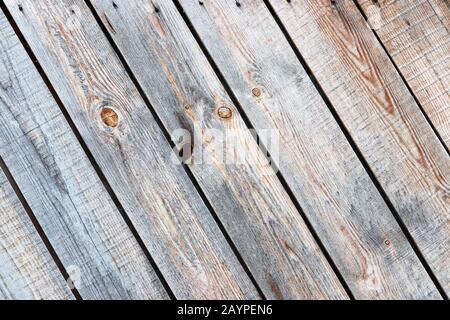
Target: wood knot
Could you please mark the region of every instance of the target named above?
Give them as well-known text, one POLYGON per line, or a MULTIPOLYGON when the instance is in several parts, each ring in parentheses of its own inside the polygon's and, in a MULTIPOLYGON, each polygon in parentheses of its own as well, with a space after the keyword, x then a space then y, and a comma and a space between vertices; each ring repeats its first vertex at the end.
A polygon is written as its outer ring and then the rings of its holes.
POLYGON ((260 89, 258 88, 254 88, 252 91, 253 96, 256 97, 260 97, 262 93, 260 89))
POLYGON ((118 115, 113 109, 106 107, 102 109, 101 114, 101 119, 106 126, 114 128, 118 126, 119 119, 118 115))
POLYGON ((232 109, 228 107, 224 106, 223 106, 218 109, 218 114, 220 118, 225 119, 230 119, 232 117, 233 113, 232 109))

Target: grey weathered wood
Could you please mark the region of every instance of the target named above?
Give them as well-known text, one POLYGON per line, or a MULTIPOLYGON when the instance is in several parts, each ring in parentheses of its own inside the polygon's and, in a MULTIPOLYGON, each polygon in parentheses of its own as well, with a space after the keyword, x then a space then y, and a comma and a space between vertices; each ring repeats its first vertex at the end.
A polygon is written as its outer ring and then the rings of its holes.
POLYGON ((202 7, 195 0, 180 0, 181 4, 194 27, 232 89, 255 128, 261 130, 269 128, 278 130, 282 138, 279 168, 311 221, 356 298, 363 299, 375 299, 439 298, 439 294, 384 201, 351 148, 345 137, 265 5, 262 1, 241 1, 241 6, 226 0, 206 1, 202 7))
POLYGON ((352 1, 306 0, 294 0, 289 3, 279 0, 270 1, 293 40, 361 151, 378 180, 402 219, 444 290, 450 293, 450 199, 450 158, 433 131, 375 36, 366 24, 365 20, 352 1))
POLYGON ((450 147, 450 19, 450 8, 447 1, 439 0, 412 1, 408 0, 388 1, 380 1, 376 4, 368 0, 357 0, 370 20, 371 24, 400 70, 426 113, 448 147, 450 147))
MULTIPOLYGON (((15 299, 26 300, 35 300, 74 299, 68 285, 38 234, 31 221, 13 190, 2 170, 0 168, 0 300, 11 300, 15 299)), ((3 20, 0 15, 0 26, 3 20)))
POLYGON ((0 154, 8 166, 26 199, 68 272, 73 275, 78 290, 84 299, 159 299, 168 297, 144 253, 106 191, 71 129, 19 40, 3 14, 0 12, 0 154))
POLYGON ((99 27, 89 9, 83 1, 30 0, 22 1, 11 0, 6 3, 24 35, 39 60, 81 134, 146 245, 175 294, 179 298, 253 299, 260 297, 227 243, 224 237, 182 166, 172 161, 173 152, 147 107, 99 27))
POLYGON ((195 140, 193 158, 189 162, 189 166, 266 296, 273 299, 343 299, 347 296, 308 230, 304 222, 272 169, 268 164, 247 127, 205 58, 179 13, 171 1, 116 0, 114 5, 108 0, 93 0, 93 4, 119 47, 155 109, 170 132, 182 128, 199 137, 204 130, 219 130, 211 138, 208 134, 195 140), (230 130, 240 130, 236 139, 245 149, 242 165, 225 164, 214 150, 220 141, 220 134, 226 135, 230 130), (220 119, 217 110, 224 104, 234 111, 230 119, 220 119), (200 164, 201 153, 203 149, 205 160, 200 164))

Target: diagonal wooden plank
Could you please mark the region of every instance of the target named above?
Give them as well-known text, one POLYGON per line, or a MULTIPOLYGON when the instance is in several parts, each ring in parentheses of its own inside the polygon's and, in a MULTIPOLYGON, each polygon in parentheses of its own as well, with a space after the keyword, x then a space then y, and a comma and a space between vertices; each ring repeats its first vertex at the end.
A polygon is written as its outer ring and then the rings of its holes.
POLYGON ((212 57, 256 129, 262 130, 272 128, 280 132, 281 140, 280 170, 311 221, 356 298, 363 299, 392 299, 439 298, 438 292, 385 203, 362 166, 330 112, 267 8, 262 1, 240 1, 240 7, 231 1, 221 0, 206 2, 202 5, 193 0, 180 0, 181 5, 206 48, 212 57))
MULTIPOLYGON (((346 294, 324 258, 299 213, 257 145, 249 130, 208 63, 176 8, 171 1, 116 0, 113 5, 110 1, 94 0, 93 4, 106 25, 156 111, 169 131, 174 132, 180 128, 186 129, 192 136, 196 136, 192 158, 188 163, 195 177, 207 196, 262 290, 268 298, 301 299, 347 298, 346 294), (226 163, 221 154, 215 152, 222 142, 221 137, 234 133, 232 139, 245 149, 241 165, 226 163), (232 110, 231 118, 222 119, 218 113, 222 105, 232 110)), ((229 149, 231 141, 224 141, 229 149)))
POLYGON ((103 34, 89 9, 83 1, 5 1, 19 26, 100 167, 177 298, 242 299, 256 299, 259 295, 231 249, 183 167, 172 161, 173 153, 171 147, 103 34))
POLYGON ((450 253, 448 249, 450 245, 450 159, 442 144, 436 136, 383 49, 353 2, 340 0, 303 1, 295 0, 290 2, 276 0, 269 1, 322 88, 327 95, 381 185, 446 293, 450 294, 450 253))
POLYGON ((74 299, 67 283, 38 234, 31 221, 12 188, 2 170, 0 169, 0 282, 0 300, 38 300, 42 299, 49 300, 74 299))
POLYGON ((414 2, 406 0, 373 2, 368 0, 358 0, 359 4, 390 55, 393 59, 439 134, 448 148, 450 147, 450 31, 450 7, 442 0, 433 0, 414 2))
POLYGON ((168 297, 144 253, 106 191, 71 129, 19 40, 3 14, 0 12, 0 154, 8 166, 21 190, 43 229, 68 272, 73 274, 75 284, 83 299, 160 299, 168 297))

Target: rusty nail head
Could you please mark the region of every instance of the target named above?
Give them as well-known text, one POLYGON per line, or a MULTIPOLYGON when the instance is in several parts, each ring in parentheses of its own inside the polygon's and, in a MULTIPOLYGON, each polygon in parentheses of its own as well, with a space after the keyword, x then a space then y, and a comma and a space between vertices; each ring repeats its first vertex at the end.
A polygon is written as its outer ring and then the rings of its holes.
POLYGON ((218 109, 218 113, 219 117, 223 119, 227 119, 231 118, 233 113, 231 109, 232 108, 230 108, 226 106, 223 106, 218 109))
POLYGON ((252 94, 256 97, 260 97, 261 95, 261 90, 259 88, 255 88, 252 90, 252 94))

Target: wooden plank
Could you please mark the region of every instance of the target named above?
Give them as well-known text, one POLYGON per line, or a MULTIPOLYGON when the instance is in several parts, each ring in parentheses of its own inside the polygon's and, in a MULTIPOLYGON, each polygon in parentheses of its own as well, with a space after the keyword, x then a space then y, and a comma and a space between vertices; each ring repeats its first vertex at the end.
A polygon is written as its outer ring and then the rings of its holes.
POLYGON ((170 286, 177 298, 240 299, 257 299, 259 295, 237 259, 182 166, 172 161, 173 152, 153 117, 103 34, 89 9, 83 1, 20 1, 13 0, 5 2, 43 67, 82 136, 170 286))
POLYGON ((384 201, 351 148, 345 137, 265 5, 262 1, 242 1, 240 6, 225 0, 206 2, 201 6, 195 0, 180 0, 182 7, 256 129, 263 130, 269 128, 277 130, 282 138, 280 148, 281 152, 279 166, 281 171, 324 243, 356 298, 363 299, 393 299, 438 298, 439 294, 384 201))
POLYGON ((38 234, 31 221, 1 169, 0 170, 0 287, 0 300, 11 300, 15 299, 26 300, 61 300, 74 299, 67 283, 38 234))
MULTIPOLYGON (((182 128, 196 136, 193 155, 189 165, 195 177, 204 191, 265 295, 272 299, 343 299, 347 296, 308 230, 299 213, 260 150, 238 111, 231 101, 172 2, 168 1, 116 0, 114 6, 110 1, 94 0, 93 4, 114 38, 153 106, 170 132, 182 128), (216 150, 223 141, 219 138, 233 132, 237 134, 233 140, 243 147, 242 164, 227 163, 216 150), (230 119, 221 119, 216 111, 224 105, 234 111, 230 119)), ((229 148, 231 141, 224 141, 229 148)))
POLYGON ((376 4, 368 0, 357 0, 365 13, 370 19, 372 26, 380 38, 392 58, 407 81, 410 87, 438 132, 447 146, 450 147, 450 34, 449 30, 450 22, 450 10, 448 4, 441 0, 431 0, 412 2, 407 0, 389 1, 380 1, 376 4), (379 26, 375 23, 379 21, 379 26))
POLYGON ((274 0, 270 2, 323 89, 352 136, 384 190, 390 199, 446 293, 450 293, 450 275, 448 266, 450 265, 450 225, 449 221, 450 205, 450 159, 445 149, 437 138, 384 51, 353 2, 340 0, 331 2, 327 0, 315 1, 294 0, 290 2, 274 0))
POLYGON ((0 153, 33 211, 68 272, 73 273, 75 284, 83 299, 160 299, 168 297, 144 253, 109 196, 63 115, 4 15, 0 13, 0 153))

